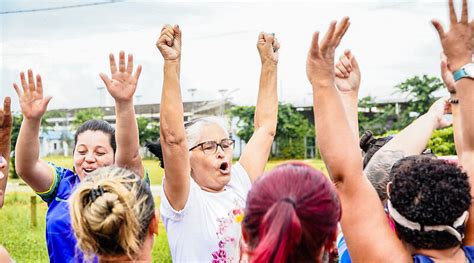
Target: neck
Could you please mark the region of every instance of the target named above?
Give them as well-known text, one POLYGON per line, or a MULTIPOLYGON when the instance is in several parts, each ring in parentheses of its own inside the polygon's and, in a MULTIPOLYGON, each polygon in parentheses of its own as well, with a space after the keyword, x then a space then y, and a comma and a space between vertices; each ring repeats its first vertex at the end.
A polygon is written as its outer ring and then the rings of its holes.
POLYGON ((429 257, 435 262, 466 262, 466 256, 462 248, 458 246, 456 247, 445 249, 414 249, 411 251, 415 254, 421 254, 429 257))
POLYGON ((152 234, 149 234, 145 240, 141 250, 140 249, 139 256, 135 259, 130 259, 127 255, 110 257, 99 257, 99 262, 102 263, 107 263, 112 262, 116 263, 123 262, 152 262, 152 258, 151 253, 153 247, 153 243, 154 237, 152 234))

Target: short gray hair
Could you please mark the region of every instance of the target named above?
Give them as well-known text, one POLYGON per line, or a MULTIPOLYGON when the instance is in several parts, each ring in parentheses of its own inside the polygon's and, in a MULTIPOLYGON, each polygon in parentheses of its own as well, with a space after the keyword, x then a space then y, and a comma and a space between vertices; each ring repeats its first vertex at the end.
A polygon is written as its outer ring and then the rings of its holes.
POLYGON ((202 128, 209 125, 216 125, 223 129, 227 136, 229 136, 229 127, 228 120, 223 117, 209 116, 195 119, 186 123, 185 125, 186 135, 187 142, 189 147, 191 147, 197 144, 201 137, 202 128))
POLYGON ((376 191, 379 197, 382 202, 387 199, 386 187, 390 179, 389 175, 393 165, 399 160, 404 157, 403 151, 381 150, 374 154, 372 158, 368 163, 364 170, 365 174, 376 191))

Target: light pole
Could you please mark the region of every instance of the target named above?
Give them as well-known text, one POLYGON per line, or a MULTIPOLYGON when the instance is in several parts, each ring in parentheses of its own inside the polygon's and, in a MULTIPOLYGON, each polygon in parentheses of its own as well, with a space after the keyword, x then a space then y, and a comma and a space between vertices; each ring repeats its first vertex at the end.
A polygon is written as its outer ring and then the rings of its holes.
POLYGON ((191 94, 191 108, 190 110, 192 115, 194 116, 194 95, 197 90, 196 88, 190 88, 186 90, 191 94))
POLYGON ((228 89, 226 88, 221 88, 223 89, 219 89, 218 92, 220 93, 222 101, 222 103, 220 107, 220 115, 223 116, 225 112, 225 106, 227 93, 228 89))

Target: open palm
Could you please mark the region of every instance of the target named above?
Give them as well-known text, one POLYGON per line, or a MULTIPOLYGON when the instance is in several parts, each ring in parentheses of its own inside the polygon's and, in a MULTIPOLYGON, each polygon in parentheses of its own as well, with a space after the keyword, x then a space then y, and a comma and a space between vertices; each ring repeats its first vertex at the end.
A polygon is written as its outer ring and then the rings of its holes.
POLYGON ((4 103, 3 110, 0 110, 0 144, 9 143, 10 136, 12 129, 12 125, 11 104, 11 100, 9 96, 4 99, 4 103))
POLYGON ((133 73, 133 55, 129 53, 127 63, 125 63, 125 54, 122 50, 119 55, 119 64, 118 69, 115 60, 114 55, 110 54, 109 58, 110 62, 111 75, 111 79, 105 74, 101 72, 100 76, 104 82, 108 91, 113 98, 117 101, 128 101, 132 100, 137 87, 138 80, 141 73, 141 66, 139 65, 134 75, 133 73))
POLYGON ((26 81, 24 72, 21 72, 20 75, 22 91, 15 82, 13 85, 15 90, 18 95, 20 103, 20 107, 23 114, 25 118, 30 119, 40 119, 44 114, 47 108, 48 103, 51 99, 51 96, 43 97, 43 90, 41 76, 39 75, 36 76, 36 85, 35 83, 32 70, 30 69, 28 72, 28 82, 26 81))

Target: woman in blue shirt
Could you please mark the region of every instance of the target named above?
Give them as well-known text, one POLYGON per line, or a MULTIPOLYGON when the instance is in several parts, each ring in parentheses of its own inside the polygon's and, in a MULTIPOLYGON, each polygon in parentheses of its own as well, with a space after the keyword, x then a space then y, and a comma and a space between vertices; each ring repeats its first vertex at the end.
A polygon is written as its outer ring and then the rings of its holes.
POLYGON ((41 119, 52 96, 43 97, 43 87, 41 77, 37 74, 35 83, 32 70, 28 70, 28 76, 26 80, 24 72, 20 73, 22 90, 14 83, 14 87, 19 97, 23 119, 16 147, 16 168, 20 177, 48 203, 48 210, 46 218, 46 237, 50 262, 61 262, 82 261, 82 253, 76 249, 76 242, 71 227, 69 211, 67 200, 78 183, 86 177, 97 168, 114 164, 131 170, 143 177, 144 171, 139 153, 138 127, 136 123, 133 102, 133 97, 141 70, 140 65, 133 75, 133 56, 129 53, 127 64, 125 60, 125 53, 121 51, 119 57, 119 64, 117 68, 114 56, 110 54, 111 79, 103 73, 99 74, 106 86, 108 91, 114 99, 117 120, 116 125, 116 132, 111 125, 103 121, 92 120, 84 123, 77 131, 75 135, 75 144, 73 152, 74 167, 72 171, 44 161, 39 158, 39 135, 41 119))

